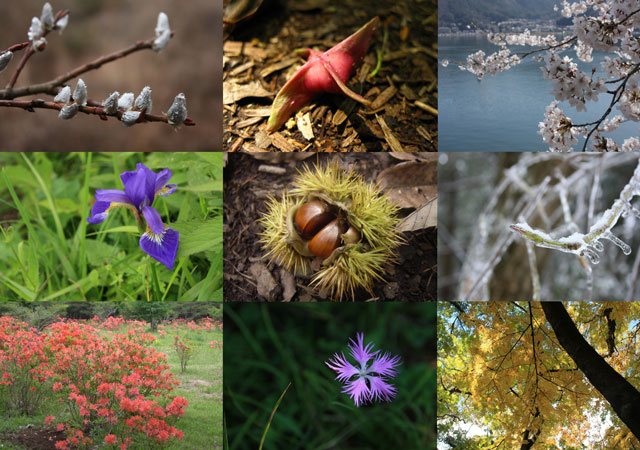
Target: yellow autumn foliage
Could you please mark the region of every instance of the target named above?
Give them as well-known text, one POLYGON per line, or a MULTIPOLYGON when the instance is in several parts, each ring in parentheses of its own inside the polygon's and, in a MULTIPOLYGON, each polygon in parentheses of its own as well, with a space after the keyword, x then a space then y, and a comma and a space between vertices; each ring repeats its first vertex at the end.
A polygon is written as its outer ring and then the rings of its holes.
MULTIPOLYGON (((640 448, 640 442, 617 417, 607 401, 592 385, 559 343, 539 303, 514 302, 462 303, 463 312, 447 303, 440 303, 438 310, 438 426, 440 439, 452 431, 468 428, 473 423, 488 436, 477 440, 475 448, 520 448, 527 432, 536 434, 534 449, 610 449, 640 448)), ((578 329, 587 341, 610 365, 636 388, 640 390, 640 302, 568 302, 565 307, 578 329), (615 350, 609 355, 613 343, 615 350)))

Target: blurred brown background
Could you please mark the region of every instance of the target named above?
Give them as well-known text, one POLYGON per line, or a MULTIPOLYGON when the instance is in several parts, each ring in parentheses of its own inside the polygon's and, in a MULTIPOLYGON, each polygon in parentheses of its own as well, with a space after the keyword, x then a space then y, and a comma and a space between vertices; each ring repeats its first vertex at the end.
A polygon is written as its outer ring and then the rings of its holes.
MULTIPOLYGON (((159 53, 148 50, 140 51, 81 76, 87 85, 89 99, 102 102, 112 91, 139 93, 146 84, 152 88, 153 114, 165 113, 178 93, 183 92, 187 98, 188 116, 198 124, 194 127, 183 127, 176 133, 170 125, 159 123, 145 123, 126 128, 117 120, 102 121, 96 116, 81 114, 69 121, 58 120, 56 111, 40 109, 33 113, 15 108, 0 108, 0 151, 74 151, 78 150, 133 151, 194 151, 198 150, 217 151, 221 149, 222 119, 221 97, 222 25, 222 0, 192 0, 185 2, 170 0, 49 0, 54 10, 71 9, 69 24, 61 36, 55 30, 47 35, 48 44, 45 51, 32 56, 19 78, 16 87, 48 81, 76 67, 102 56, 127 47, 138 41, 154 37, 158 13, 162 11, 168 15, 171 28, 175 34, 165 49, 159 53)), ((33 16, 40 17, 44 0, 22 0, 5 3, 0 21, 0 52, 16 43, 27 41, 27 33, 33 16)), ((20 51, 0 77, 0 87, 5 88, 24 52, 20 51)), ((40 95, 20 99, 40 98, 51 100, 50 96, 40 95)), ((73 91, 77 80, 72 80, 68 83, 73 91)))

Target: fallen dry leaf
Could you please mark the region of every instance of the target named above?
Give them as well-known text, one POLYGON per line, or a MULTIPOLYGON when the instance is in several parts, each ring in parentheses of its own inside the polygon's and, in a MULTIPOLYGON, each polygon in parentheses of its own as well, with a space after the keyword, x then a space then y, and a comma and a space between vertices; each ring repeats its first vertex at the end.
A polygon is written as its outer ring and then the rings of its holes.
POLYGON ((378 176, 381 187, 387 191, 387 196, 395 203, 402 208, 418 208, 432 199, 437 196, 437 161, 410 161, 397 164, 382 171, 378 176))
POLYGON ((431 227, 437 227, 437 196, 420 207, 415 211, 401 221, 398 227, 399 231, 406 232, 418 230, 431 227))
POLYGON ((249 97, 268 97, 274 94, 264 89, 258 81, 251 82, 247 84, 238 84, 231 81, 223 82, 223 104, 227 105, 235 103, 240 100, 249 97))

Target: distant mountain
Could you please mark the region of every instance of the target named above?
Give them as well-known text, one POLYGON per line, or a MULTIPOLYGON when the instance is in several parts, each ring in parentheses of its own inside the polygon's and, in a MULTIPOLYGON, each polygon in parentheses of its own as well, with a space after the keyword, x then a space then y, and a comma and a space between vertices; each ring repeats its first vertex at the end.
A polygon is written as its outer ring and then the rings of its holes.
POLYGON ((554 11, 554 6, 560 4, 562 0, 439 0, 438 7, 439 24, 454 23, 461 23, 465 24, 472 23, 481 24, 494 21, 501 21, 509 19, 561 19, 560 11, 554 11))

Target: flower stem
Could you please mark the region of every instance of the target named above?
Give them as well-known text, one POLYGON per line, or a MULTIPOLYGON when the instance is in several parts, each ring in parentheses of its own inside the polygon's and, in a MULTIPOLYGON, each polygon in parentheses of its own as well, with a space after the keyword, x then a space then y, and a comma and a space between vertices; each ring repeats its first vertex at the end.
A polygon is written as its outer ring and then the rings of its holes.
POLYGON ((152 298, 158 299, 161 298, 161 293, 160 289, 156 270, 155 266, 155 262, 150 258, 149 259, 149 263, 152 281, 153 294, 152 298))

